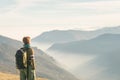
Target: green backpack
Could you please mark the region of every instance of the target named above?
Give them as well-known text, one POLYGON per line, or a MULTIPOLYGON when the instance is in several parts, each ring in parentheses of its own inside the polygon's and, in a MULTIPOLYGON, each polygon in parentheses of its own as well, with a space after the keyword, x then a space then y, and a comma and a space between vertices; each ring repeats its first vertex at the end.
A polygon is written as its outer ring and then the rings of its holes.
POLYGON ((25 48, 22 48, 18 50, 17 51, 15 55, 16 65, 17 69, 23 69, 27 68, 27 52, 23 49, 25 48))

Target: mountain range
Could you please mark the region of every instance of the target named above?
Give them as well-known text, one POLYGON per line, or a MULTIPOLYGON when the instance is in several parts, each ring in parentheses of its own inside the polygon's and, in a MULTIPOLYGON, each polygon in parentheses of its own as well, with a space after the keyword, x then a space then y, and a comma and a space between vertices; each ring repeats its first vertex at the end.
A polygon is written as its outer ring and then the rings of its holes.
MULTIPOLYGON (((120 72, 119 70, 120 64, 119 62, 120 60, 118 56, 120 56, 120 50, 119 52, 120 46, 120 42, 119 44, 120 38, 120 26, 116 26, 118 27, 108 27, 92 31, 71 30, 55 30, 47 32, 45 32, 33 39, 32 40, 32 41, 40 44, 37 46, 42 45, 48 43, 52 43, 47 45, 50 47, 46 47, 47 51, 48 52, 53 56, 58 58, 57 60, 61 61, 63 63, 68 64, 66 65, 71 66, 71 64, 75 65, 77 65, 72 68, 71 72, 78 76, 80 79, 87 80, 118 80, 120 79, 119 76, 120 72), (87 59, 84 61, 83 57, 87 59), (61 58, 61 57, 59 57, 57 56, 62 56, 62 61, 61 58), (66 60, 67 59, 69 60, 66 60)), ((41 48, 43 47, 41 46, 40 46, 41 48)))
POLYGON ((45 51, 50 47, 55 44, 58 43, 65 43, 70 42, 83 40, 87 40, 92 39, 103 34, 109 33, 114 34, 120 34, 120 26, 116 26, 118 27, 107 27, 96 30, 89 31, 77 30, 56 30, 45 32, 44 32, 36 37, 32 39, 32 43, 35 47, 36 46, 41 49, 45 51))
POLYGON ((88 40, 96 37, 103 34, 107 33, 120 34, 120 26, 116 26, 118 27, 108 27, 96 30, 90 31, 75 30, 56 30, 45 32, 44 32, 40 35, 39 35, 31 40, 33 41, 31 42, 46 43, 53 43, 51 44, 58 43, 62 43, 74 41, 83 40, 88 40))
POLYGON ((73 70, 73 74, 74 72, 79 77, 86 80, 119 80, 120 78, 119 76, 120 72, 119 68, 120 66, 120 62, 119 64, 120 58, 119 60, 120 52, 120 34, 104 34, 102 35, 101 35, 89 40, 76 41, 65 43, 58 43, 51 46, 48 50, 49 52, 52 51, 56 51, 62 53, 68 54, 68 56, 72 54, 77 54, 78 56, 78 53, 80 57, 81 55, 90 56, 94 56, 93 58, 84 64, 82 66, 79 62, 79 60, 78 59, 78 63, 75 64, 80 64, 73 70), (91 74, 92 72, 92 76, 91 74))
POLYGON ((79 53, 88 54, 98 54, 107 53, 117 49, 119 49, 120 45, 119 40, 120 42, 120 34, 104 34, 97 37, 89 40, 76 41, 65 43, 60 43, 52 45, 48 50, 52 50, 56 51, 55 50, 57 51, 71 53, 77 53, 81 54, 79 53))

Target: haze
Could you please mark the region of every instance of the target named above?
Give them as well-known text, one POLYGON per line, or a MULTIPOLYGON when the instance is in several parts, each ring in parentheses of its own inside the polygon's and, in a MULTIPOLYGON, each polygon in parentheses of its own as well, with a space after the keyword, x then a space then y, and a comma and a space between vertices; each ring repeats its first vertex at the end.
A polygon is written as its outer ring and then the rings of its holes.
POLYGON ((34 37, 42 33, 42 32, 57 29, 63 29, 61 30, 68 29, 74 29, 91 30, 109 26, 110 27, 120 25, 119 20, 120 22, 120 1, 118 0, 0 0, 0 34, 13 38, 19 40, 21 40, 21 37, 28 35, 32 37, 34 37))

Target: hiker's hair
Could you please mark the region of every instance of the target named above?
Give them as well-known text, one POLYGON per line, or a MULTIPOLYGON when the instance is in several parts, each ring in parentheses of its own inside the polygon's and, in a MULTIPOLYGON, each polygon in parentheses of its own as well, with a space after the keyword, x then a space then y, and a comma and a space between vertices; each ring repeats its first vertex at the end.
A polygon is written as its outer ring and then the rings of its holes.
POLYGON ((30 44, 30 42, 31 38, 28 36, 24 37, 23 38, 23 43, 26 44, 30 44))

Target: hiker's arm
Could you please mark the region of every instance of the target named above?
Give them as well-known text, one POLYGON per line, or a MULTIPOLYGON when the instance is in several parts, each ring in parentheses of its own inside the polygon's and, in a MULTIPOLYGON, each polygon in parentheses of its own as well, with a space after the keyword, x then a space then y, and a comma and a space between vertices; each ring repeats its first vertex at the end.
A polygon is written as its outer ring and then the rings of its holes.
POLYGON ((35 68, 35 59, 34 52, 31 48, 31 63, 34 70, 35 68))

